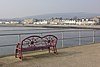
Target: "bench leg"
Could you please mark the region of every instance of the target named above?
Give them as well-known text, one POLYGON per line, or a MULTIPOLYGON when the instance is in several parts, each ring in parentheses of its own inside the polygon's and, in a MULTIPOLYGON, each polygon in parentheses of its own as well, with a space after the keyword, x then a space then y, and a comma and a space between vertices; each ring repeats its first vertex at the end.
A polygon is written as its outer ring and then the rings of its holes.
POLYGON ((53 50, 56 55, 57 53, 57 49, 54 45, 53 50))
POLYGON ((50 47, 48 49, 50 54, 50 47))
POLYGON ((23 51, 16 49, 15 54, 15 58, 23 59, 22 58, 22 52, 23 51))
POLYGON ((15 52, 15 58, 17 58, 18 53, 18 49, 16 49, 15 52))
POLYGON ((51 49, 54 53, 55 54, 57 54, 57 48, 56 47, 53 47, 49 48, 49 54, 51 49))
POLYGON ((19 59, 22 59, 22 51, 19 51, 19 59))

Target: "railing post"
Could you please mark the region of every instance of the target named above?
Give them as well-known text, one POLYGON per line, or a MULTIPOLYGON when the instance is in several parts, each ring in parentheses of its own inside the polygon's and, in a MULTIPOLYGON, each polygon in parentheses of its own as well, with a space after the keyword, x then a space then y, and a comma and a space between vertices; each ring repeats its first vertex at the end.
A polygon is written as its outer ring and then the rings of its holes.
POLYGON ((64 37, 64 33, 62 32, 61 31, 62 37, 62 49, 64 47, 63 42, 64 37))
POLYGON ((81 45, 81 31, 79 29, 79 45, 81 45))
POLYGON ((41 36, 43 36, 42 32, 40 35, 41 36))
POLYGON ((95 43, 95 30, 93 28, 93 43, 95 43))
POLYGON ((21 42, 21 35, 19 33, 18 38, 19 42, 21 42))

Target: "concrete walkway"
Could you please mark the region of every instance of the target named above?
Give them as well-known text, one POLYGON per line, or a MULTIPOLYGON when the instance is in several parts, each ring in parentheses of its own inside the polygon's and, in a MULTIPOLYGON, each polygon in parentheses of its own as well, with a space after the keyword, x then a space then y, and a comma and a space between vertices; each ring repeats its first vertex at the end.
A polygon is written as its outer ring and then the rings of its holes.
POLYGON ((49 54, 48 51, 35 51, 31 52, 28 54, 24 54, 25 56, 23 60, 24 61, 22 61, 17 58, 17 59, 13 56, 1 57, 0 60, 0 67, 100 67, 100 43, 96 43, 98 44, 94 44, 81 46, 72 47, 68 48, 58 49, 58 55, 56 55, 52 53, 49 54))

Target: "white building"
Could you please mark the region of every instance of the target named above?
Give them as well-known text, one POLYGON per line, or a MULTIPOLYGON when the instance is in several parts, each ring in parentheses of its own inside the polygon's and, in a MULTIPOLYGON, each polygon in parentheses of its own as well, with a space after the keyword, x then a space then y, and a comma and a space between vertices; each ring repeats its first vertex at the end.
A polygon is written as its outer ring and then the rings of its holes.
POLYGON ((4 23, 0 21, 0 24, 4 23))
POLYGON ((79 21, 75 23, 77 24, 75 25, 83 25, 83 22, 79 21))
POLYGON ((60 23, 64 25, 66 24, 67 25, 93 25, 97 23, 94 21, 90 21, 87 19, 82 19, 78 21, 72 20, 66 20, 60 23))
POLYGON ((10 24, 10 22, 3 22, 6 24, 10 24))
POLYGON ((14 21, 9 22, 12 24, 18 24, 20 22, 14 21))
POLYGON ((66 20, 61 23, 63 24, 70 24, 68 25, 72 24, 71 25, 74 24, 75 24, 75 20, 66 20))
POLYGON ((34 24, 43 24, 44 25, 48 23, 48 22, 44 20, 45 21, 34 22, 34 24))
POLYGON ((54 21, 50 22, 50 24, 51 24, 54 25, 52 24, 56 25, 59 23, 57 22, 52 22, 54 21))

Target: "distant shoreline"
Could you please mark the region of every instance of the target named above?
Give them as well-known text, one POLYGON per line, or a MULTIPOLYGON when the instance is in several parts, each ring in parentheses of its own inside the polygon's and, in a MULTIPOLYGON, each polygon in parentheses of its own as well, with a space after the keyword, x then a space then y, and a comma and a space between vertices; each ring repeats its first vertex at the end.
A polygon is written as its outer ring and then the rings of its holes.
POLYGON ((23 24, 25 25, 21 24, 0 24, 0 27, 34 27, 47 28, 69 28, 82 29, 100 29, 100 25, 40 25, 28 24, 23 24))

